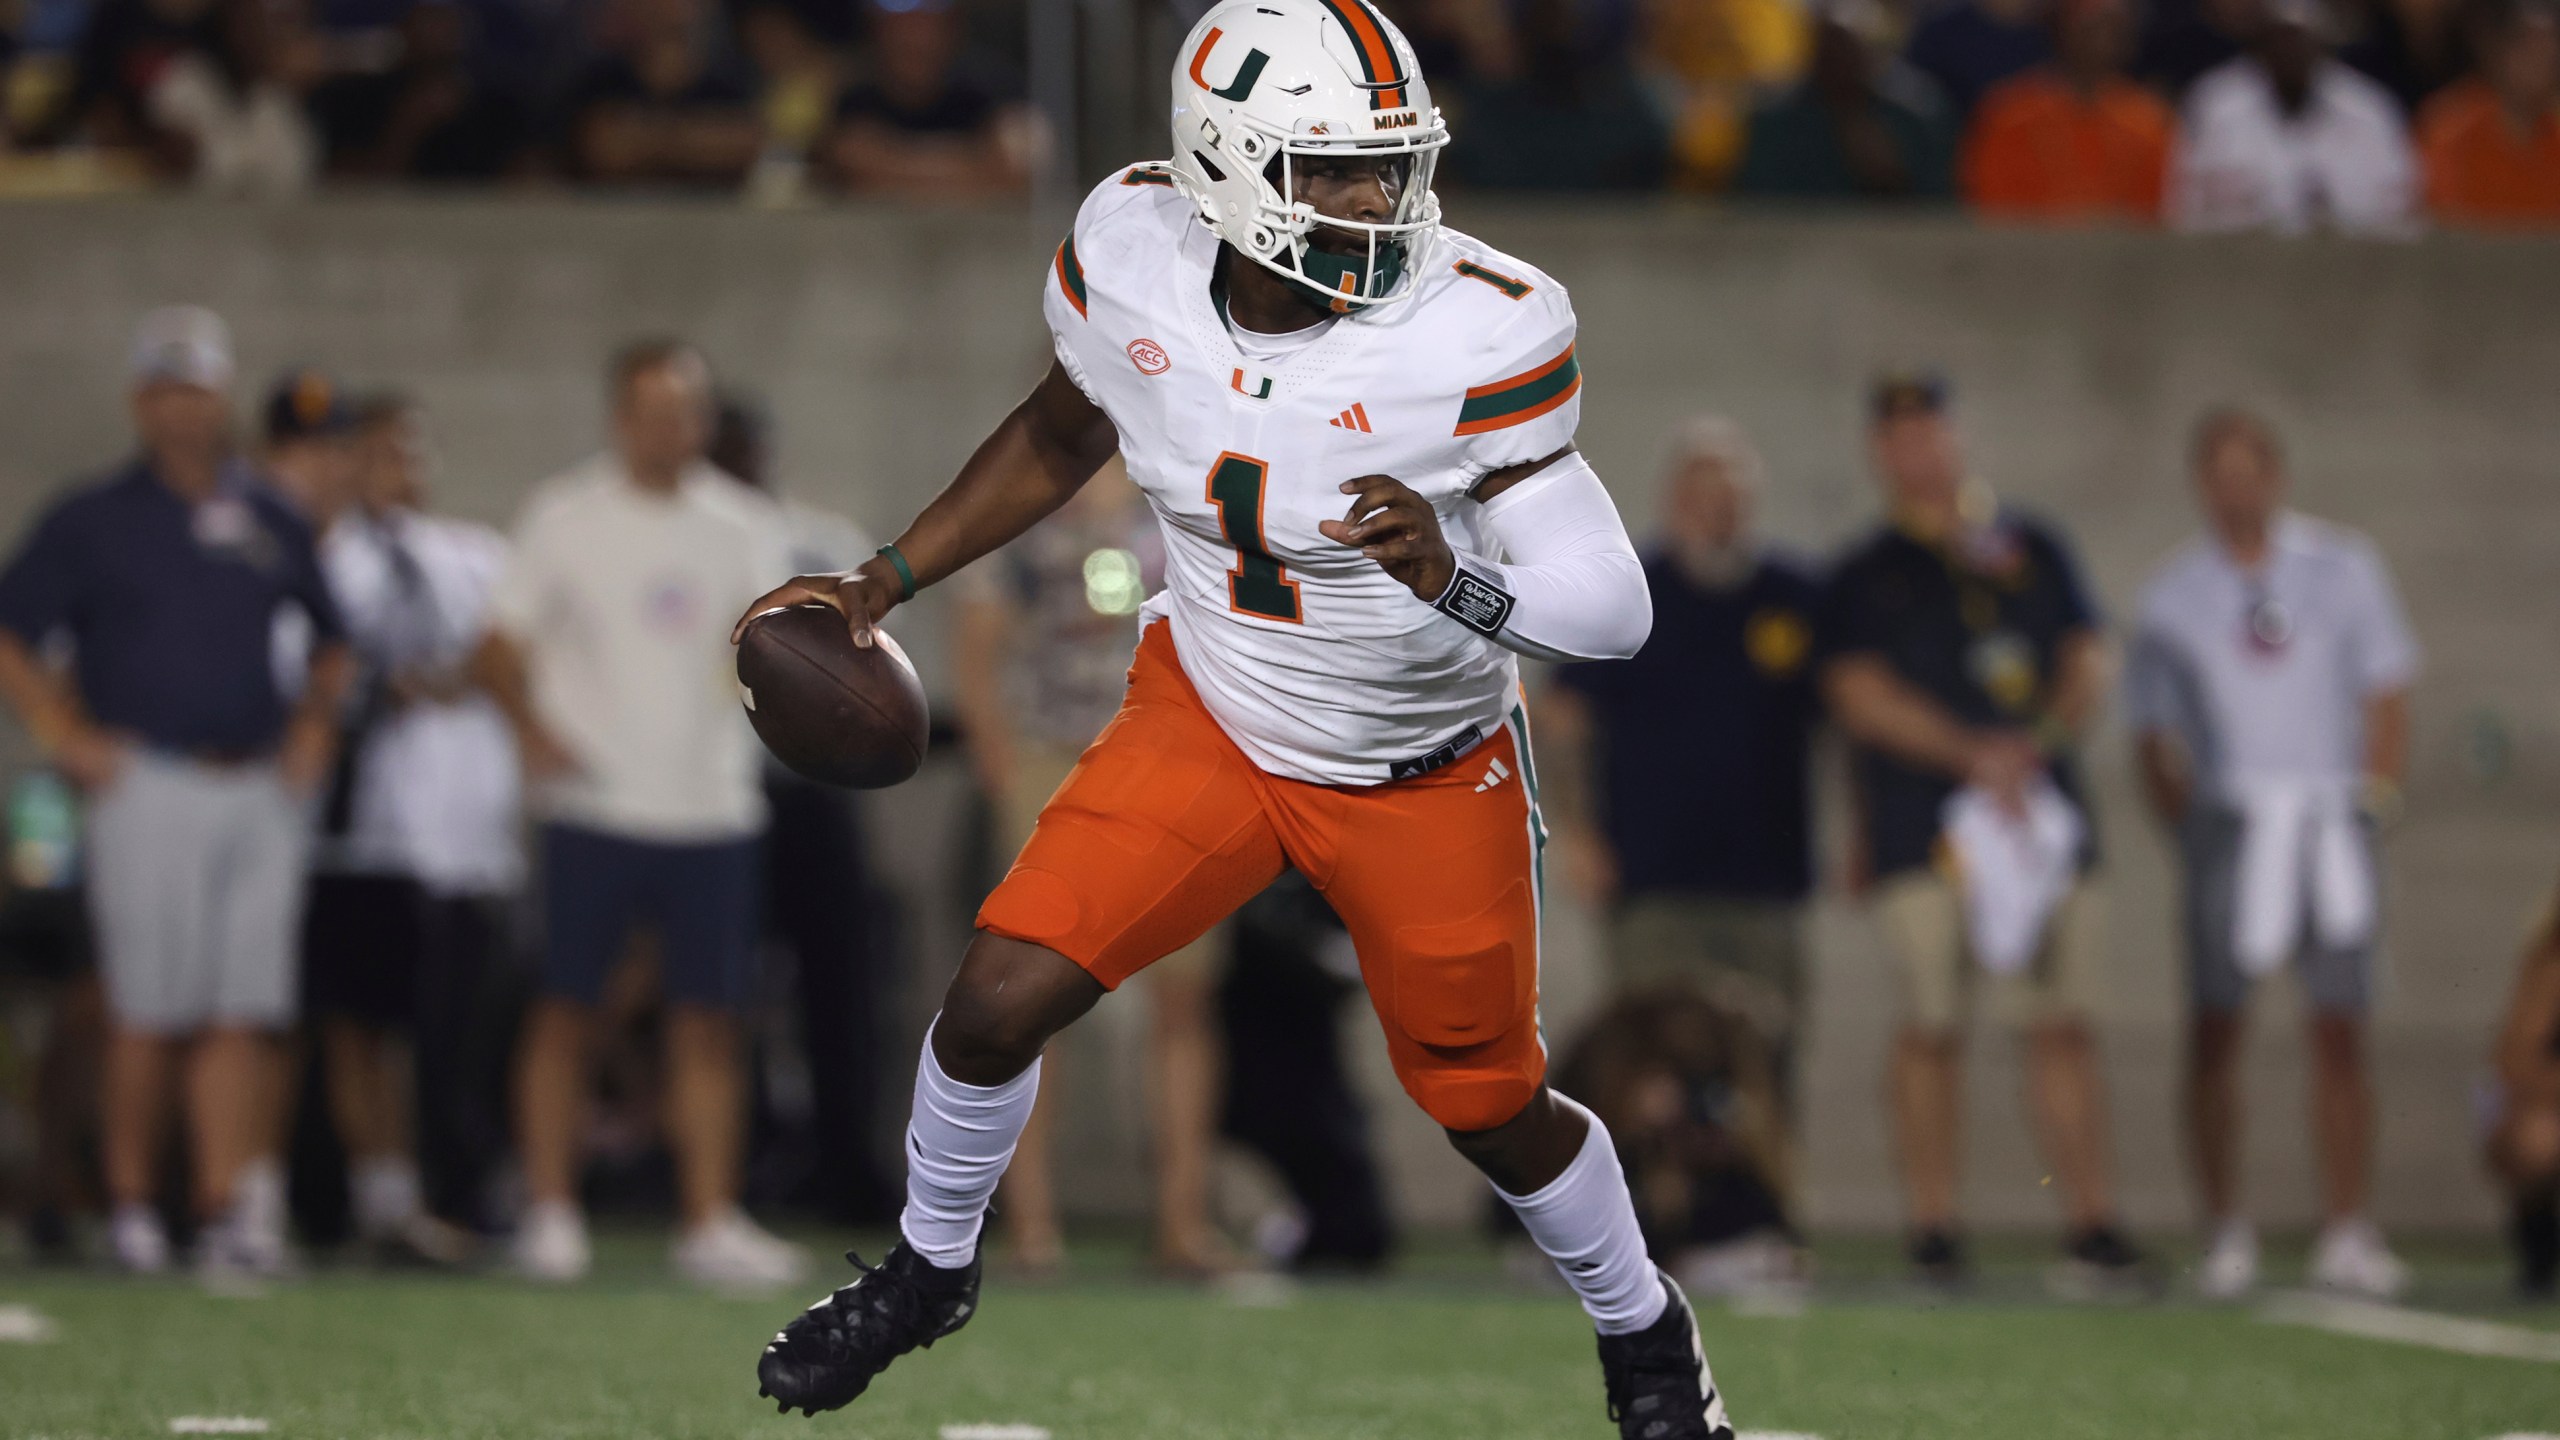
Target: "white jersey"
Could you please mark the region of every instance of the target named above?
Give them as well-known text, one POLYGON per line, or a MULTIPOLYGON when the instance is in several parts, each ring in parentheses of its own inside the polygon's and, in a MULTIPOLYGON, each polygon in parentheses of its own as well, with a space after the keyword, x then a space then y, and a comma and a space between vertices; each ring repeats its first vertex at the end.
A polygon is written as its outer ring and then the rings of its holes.
POLYGON ((1517 698, 1513 653, 1422 602, 1371 559, 1318 533, 1318 522, 1345 517, 1344 480, 1390 475, 1429 499, 1453 548, 1500 559, 1468 492, 1486 472, 1552 455, 1572 442, 1581 406, 1573 311, 1562 287, 1541 272, 1445 227, 1416 259, 1418 294, 1403 303, 1353 310, 1308 344, 1239 347, 1210 293, 1221 242, 1158 169, 1143 166, 1107 181, 1089 196, 1051 268, 1044 306, 1061 366, 1116 425, 1122 454, 1165 531, 1166 583, 1143 614, 1169 618, 1185 672, 1224 731, 1267 773, 1315 783, 1370 786, 1412 772, 1418 762, 1492 733, 1517 698))

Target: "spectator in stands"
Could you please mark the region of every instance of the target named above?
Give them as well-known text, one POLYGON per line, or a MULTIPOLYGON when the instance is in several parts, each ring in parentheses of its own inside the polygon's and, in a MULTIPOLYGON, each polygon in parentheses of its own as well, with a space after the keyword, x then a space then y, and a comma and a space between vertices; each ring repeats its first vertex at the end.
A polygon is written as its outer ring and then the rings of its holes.
POLYGON ((1966 200, 1986 216, 2049 221, 2115 220, 2150 225, 2160 217, 2175 120, 2168 106, 2124 73, 2133 35, 2128 0, 2058 0, 2054 13, 2056 61, 1995 87, 1977 112, 1962 157, 1966 200))
POLYGON ((2493 1057, 2496 1074, 2496 1109, 2486 1151, 2490 1168, 2509 1193, 2520 1292, 2527 1298, 2548 1301, 2560 1292, 2560 896, 2555 898, 2529 940, 2493 1057))
POLYGON ((721 50, 713 12, 703 0, 617 0, 609 15, 607 49, 573 85, 566 103, 568 162, 573 173, 587 180, 612 184, 731 187, 746 177, 763 141, 749 77, 721 50))
POLYGON ((65 104, 49 134, 135 154, 150 172, 220 193, 266 195, 293 194, 307 187, 318 171, 319 141, 303 109, 303 97, 319 77, 321 55, 296 9, 262 0, 106 0, 84 35, 77 73, 65 104))
POLYGON ((2345 8, 2341 60, 2383 85, 2399 103, 2404 117, 2418 113, 2432 96, 2470 72, 2474 65, 2471 19, 2480 6, 2473 0, 2357 0, 2345 8))
POLYGON ((2288 477, 2275 432, 2254 413, 2229 408, 2208 413, 2197 429, 2192 458, 2208 531, 2171 554, 2144 590, 2128 690, 2143 776, 2156 814, 2181 840, 2192 1021, 2188 1113, 2210 1248, 2197 1279, 2208 1296, 2236 1297, 2256 1283, 2258 1243, 2239 1203, 2239 1061, 2253 981, 2293 962, 2309 1004, 2315 1124, 2327 1217, 2311 1264, 2314 1283, 2382 1296, 2399 1292, 2408 1276, 2366 1213, 2374 1119, 2364 1040, 2379 933, 2377 830, 2398 813, 2409 744, 2409 697, 2420 656, 2385 563, 2368 538, 2281 508, 2288 477))
POLYGON ((0 692, 49 761, 85 792, 89 899, 111 1006, 103 1154, 116 1257, 132 1271, 163 1269, 169 1248, 152 1203, 173 1066, 183 1068, 196 1211, 206 1223, 199 1260, 210 1279, 283 1267, 281 1178, 273 1156, 282 1071, 277 1039, 295 1019, 294 939, 310 838, 303 808, 328 773, 348 662, 307 523, 263 484, 233 448, 227 395, 233 372, 227 329, 208 310, 174 306, 143 317, 129 364, 140 453, 114 474, 52 506, 0 578, 0 692), (279 616, 298 615, 315 639, 300 696, 284 693, 274 655, 279 616))
POLYGON ((1449 89, 1465 116, 1469 143, 1448 151, 1444 171, 1462 184, 1493 188, 1540 190, 1635 190, 1656 188, 1665 177, 1669 142, 1660 116, 1636 82, 1622 16, 1593 0, 1522 0, 1509 35, 1487 34, 1478 64, 1449 89))
POLYGON ((527 108, 518 96, 488 81, 476 63, 481 12, 461 0, 418 0, 399 18, 397 62, 387 69, 341 74, 319 86, 311 103, 326 143, 328 169, 333 176, 365 180, 490 181, 514 173, 525 160, 532 137, 527 108))
POLYGON ((55 114, 35 132, 41 142, 74 142, 141 155, 156 173, 183 174, 189 157, 164 135, 149 113, 148 96, 156 81, 180 56, 212 52, 222 42, 217 0, 99 0, 82 32, 72 82, 55 114))
POLYGON ((2488 40, 2479 73, 2434 97, 2420 116, 2419 138, 2429 210, 2437 220, 2451 225, 2560 227, 2560 11, 2547 0, 2508 0, 2484 29, 2488 40))
POLYGON ((1987 988, 1999 1018, 2024 1032, 2028 1106, 2068 1220, 2065 1276, 2098 1289, 2137 1283, 2148 1268, 2115 1223, 2104 1094, 2091 1023, 2103 937, 2084 822, 2076 852, 2049 857, 2062 872, 2023 955, 1993 956, 1971 902, 1995 877, 1985 855, 1960 879, 1941 864, 1952 846, 1951 799, 1993 806, 2016 826, 2051 811, 2082 806, 2075 750, 2102 702, 2107 666, 2099 618, 2067 542, 2053 528, 2001 506, 1968 472, 1936 377, 1889 377, 1874 389, 1870 444, 1891 512, 1885 525, 1850 551, 1832 576, 1819 681, 1834 717, 1856 747, 1855 781, 1872 902, 1903 996, 1891 1083, 1909 1211, 1911 1264, 1926 1282, 1956 1284, 1968 1267, 1957 1216, 1961 1058, 1968 996, 1987 988))
POLYGON ((1907 62, 1936 81, 1960 125, 1968 121, 1983 98, 1998 84, 2055 58, 2053 0, 1956 0, 1926 13, 1912 33, 1903 53, 1907 62))
POLYGON ((848 77, 843 55, 818 34, 801 11, 785 0, 756 0, 738 18, 742 48, 758 77, 764 144, 749 190, 767 203, 790 203, 806 197, 811 164, 819 159, 848 77))
POLYGON ((2134 69, 2136 77, 2174 99, 2183 96, 2200 76, 2239 57, 2263 25, 2268 0, 2153 0, 2143 8, 2146 16, 2134 69))
POLYGON ((1819 586, 1805 567, 1763 546, 1749 524, 1761 483, 1760 457, 1734 422, 1716 416, 1692 422, 1679 441, 1665 486, 1660 530, 1645 561, 1655 616, 1653 637, 1634 659, 1560 666, 1545 696, 1539 724, 1550 771, 1545 796, 1575 888, 1609 923, 1613 985, 1621 994, 1674 988, 1708 999, 1752 1028, 1788 1096, 1806 994, 1801 913, 1812 882, 1808 750, 1816 717, 1810 660, 1819 586))
POLYGON ((2270 0, 2268 16, 2249 52, 2202 77, 2187 97, 2171 174, 2168 208, 2172 223, 2189 231, 2271 230, 2291 235, 2321 228, 2385 235, 2406 233, 2416 222, 2416 162, 2404 121, 2389 92, 2330 55, 2326 17, 2316 0, 2270 0))
MULTIPOLYGON (((1644 23, 1638 47, 1640 73, 1669 106, 1672 184, 1702 191, 1723 188, 1740 162, 1750 110, 1762 94, 1793 84, 1803 74, 1811 48, 1811 29, 1803 9, 1793 0, 1657 0, 1643 8, 1644 23)), ((1438 75, 1425 60, 1425 73, 1438 75)))
MULTIPOLYGON (((966 571, 955 661, 958 709, 981 785, 998 812, 998 847, 1008 859, 1030 839, 1041 810, 1121 704, 1140 629, 1138 606, 1163 585, 1164 541, 1138 491, 1116 459, 1061 510, 1000 552, 994 563, 966 571)), ((1144 970, 1135 984, 1149 1001, 1147 1097, 1156 1170, 1155 1262, 1168 1273, 1197 1277, 1223 1269, 1228 1262, 1210 1215, 1210 1171, 1219 1099, 1213 991, 1230 927, 1222 925, 1144 970)), ((1036 1271, 1054 1270, 1063 1259, 1063 1242, 1051 1178, 1055 1098, 1040 1104, 1005 1177, 999 1207, 1010 1228, 1017 1263, 1036 1271)), ((1052 1065, 1043 1094, 1062 1094, 1052 1065)))
POLYGON ((521 885, 517 764, 503 717, 464 673, 506 556, 505 540, 489 527, 427 514, 425 433, 416 406, 395 396, 367 401, 359 415, 356 503, 325 531, 321 555, 360 662, 355 701, 348 709, 339 768, 322 810, 323 850, 305 926, 307 982, 320 1033, 332 1118, 349 1159, 357 1236, 388 1256, 454 1264, 469 1253, 463 1226, 476 1225, 498 1126, 483 999, 503 959, 501 903, 521 885))
POLYGON ((871 38, 870 77, 848 89, 837 105, 827 153, 839 183, 854 191, 947 197, 1017 192, 1025 188, 1042 143, 1037 119, 1028 108, 1009 99, 979 61, 964 52, 961 23, 952 0, 874 0, 869 9, 871 38))
POLYGON ((736 700, 729 620, 790 564, 780 521, 769 501, 702 459, 712 419, 709 369, 697 351, 674 341, 644 341, 623 349, 610 366, 611 448, 541 485, 526 505, 473 668, 510 720, 542 824, 539 834, 544 947, 537 999, 521 1038, 516 1091, 528 1206, 516 1233, 515 1264, 529 1278, 568 1282, 586 1273, 592 1257, 577 1199, 594 1012, 636 926, 654 924, 666 1000, 664 1126, 675 1155, 682 1229, 670 1256, 685 1278, 719 1288, 794 1284, 808 1268, 804 1252, 764 1232, 737 1207, 745 1087, 737 1016, 752 981, 761 829, 760 749, 736 700))
POLYGON ((1893 58, 1884 41, 1891 17, 1875 0, 1827 0, 1818 15, 1811 71, 1803 82, 1756 110, 1735 188, 1743 194, 1792 198, 1932 199, 1951 195, 1956 123, 1932 80, 1893 58))

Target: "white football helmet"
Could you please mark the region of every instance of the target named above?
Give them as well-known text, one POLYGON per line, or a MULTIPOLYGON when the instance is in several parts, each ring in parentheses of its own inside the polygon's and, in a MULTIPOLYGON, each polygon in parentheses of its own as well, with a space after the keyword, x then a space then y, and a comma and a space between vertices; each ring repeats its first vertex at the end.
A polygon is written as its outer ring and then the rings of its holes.
POLYGON ((1176 55, 1172 79, 1172 178, 1222 240, 1262 266, 1324 294, 1338 311, 1407 299, 1442 216, 1430 182, 1448 131, 1432 102, 1409 41, 1366 0, 1227 0, 1204 15, 1176 55), (1319 216, 1312 206, 1296 201, 1293 165, 1308 156, 1385 157, 1390 218, 1374 223, 1319 216), (1310 236, 1319 228, 1363 241, 1360 253, 1339 254, 1311 247, 1310 236))

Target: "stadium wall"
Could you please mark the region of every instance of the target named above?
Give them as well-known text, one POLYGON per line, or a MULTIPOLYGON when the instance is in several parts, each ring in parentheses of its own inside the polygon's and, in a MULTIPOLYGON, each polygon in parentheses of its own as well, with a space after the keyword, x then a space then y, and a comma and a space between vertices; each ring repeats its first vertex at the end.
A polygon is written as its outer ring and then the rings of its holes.
MULTIPOLYGON (((2402 245, 1984 232, 1951 220, 1738 216, 1703 209, 1499 206, 1466 201, 1460 213, 1489 240, 1534 259, 1573 288, 1584 325, 1585 447, 1641 529, 1667 436, 1689 414, 1719 409, 1751 428, 1771 462, 1765 528, 1788 544, 1823 551, 1872 519, 1862 451, 1861 390, 1877 366, 1935 362, 1950 371, 1979 472, 2078 537, 2099 592, 2122 616, 2148 567, 2194 525, 2182 472, 2185 429, 2201 406, 2235 398, 2268 408, 2292 445, 2302 507, 2368 529, 2396 566, 2428 652, 2409 817, 2391 842, 2392 976, 2379 1012, 2382 1218, 2398 1225, 2475 1228, 2494 1216, 2474 1158, 2474 1091, 2516 946, 2560 858, 2560 490, 2552 474, 2560 449, 2560 244, 2443 237, 2402 245)), ((305 360, 417 392, 433 410, 448 508, 502 522, 528 484, 593 447, 601 430, 601 358, 618 340, 657 330, 689 335, 775 411, 782 479, 794 492, 888 530, 928 496, 1045 363, 1035 299, 1052 238, 1008 212, 855 210, 762 214, 723 207, 583 201, 354 199, 255 209, 161 200, 0 209, 0 528, 13 535, 56 484, 108 461, 123 443, 120 359, 127 324, 146 305, 198 299, 232 319, 250 378, 305 360)), ((2181 1019, 2165 851, 2139 811, 2126 737, 2111 723, 2092 750, 2108 853, 2114 999, 2105 1029, 2121 1170, 2133 1219, 2156 1227, 2188 1215, 2174 1113, 2181 1019)), ((1873 934, 1851 907, 1821 906, 1806 1165, 1816 1223, 1888 1228, 1898 1214, 1880 1096, 1889 994, 1873 934)), ((1093 1209, 1142 1206, 1129 1047, 1136 1007, 1122 1003, 1077 1045, 1070 1190, 1093 1209)), ((875 803, 914 842, 886 848, 919 929, 918 1024, 959 944, 957 777, 947 769, 875 803)), ((2249 1188, 2262 1214, 2305 1220, 2313 1206, 2296 1004, 2281 994, 2264 1008, 2253 1065, 2249 1188)), ((2008 1045, 1985 1031, 1972 1081, 1970 1207, 1986 1227, 2047 1220, 2008 1045)), ((1472 1216, 1480 1193, 1367 1046, 1404 1209, 1421 1220, 1472 1216)), ((1549 944, 1549 1033, 1568 1036, 1599 988, 1590 921, 1559 902, 1549 944)), ((926 602, 908 626, 929 677, 940 665, 940 610, 926 602)))

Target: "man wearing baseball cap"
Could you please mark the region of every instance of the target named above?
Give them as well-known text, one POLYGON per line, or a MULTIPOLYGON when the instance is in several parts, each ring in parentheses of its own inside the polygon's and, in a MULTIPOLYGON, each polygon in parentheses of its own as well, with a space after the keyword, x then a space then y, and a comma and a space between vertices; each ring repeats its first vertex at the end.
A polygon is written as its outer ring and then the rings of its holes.
POLYGON ((1957 1212, 1962 1059, 1969 1002, 1980 996, 2023 1041, 2029 1108, 2070 1228, 2054 1283, 2069 1294, 2147 1290, 2153 1270, 2116 1224, 2104 1098, 2091 1019, 2101 929, 2074 752, 2104 697, 2107 667, 2101 621, 2067 540, 2054 528, 2001 504, 1967 468, 1941 376, 1921 373, 1882 376, 1871 391, 1870 451, 1887 500, 1888 520, 1844 557, 1835 570, 1820 631, 1819 686, 1852 744, 1870 899, 1902 992, 1891 1078, 1915 1271, 1930 1284, 1960 1283, 1968 1268, 1957 1212), (1998 864, 2024 833, 2044 851, 2042 814, 2069 816, 2031 887, 2048 898, 2019 951, 1992 945, 1984 900, 2015 864, 1998 864), (2013 818, 2009 843, 1968 854, 1957 818, 1990 807, 2013 818))
POLYGON ((128 362, 138 453, 101 479, 77 488, 46 512, 0 576, 0 693, 51 762, 85 794, 89 902, 112 1014, 102 1122, 114 1249, 122 1265, 145 1272, 166 1267, 169 1247, 151 1204, 168 1081, 181 1074, 187 1091, 194 1206, 206 1224, 200 1261, 209 1278, 274 1272, 285 1258, 272 1208, 243 1194, 243 1178, 272 1159, 278 1035, 295 1020, 294 948, 308 844, 305 804, 332 762, 333 718, 347 674, 339 620, 319 573, 310 526, 262 482, 233 446, 228 394, 234 372, 228 332, 216 314, 177 305, 143 317, 128 362), (299 612, 314 637, 307 682, 288 695, 270 658, 277 621, 299 612))

